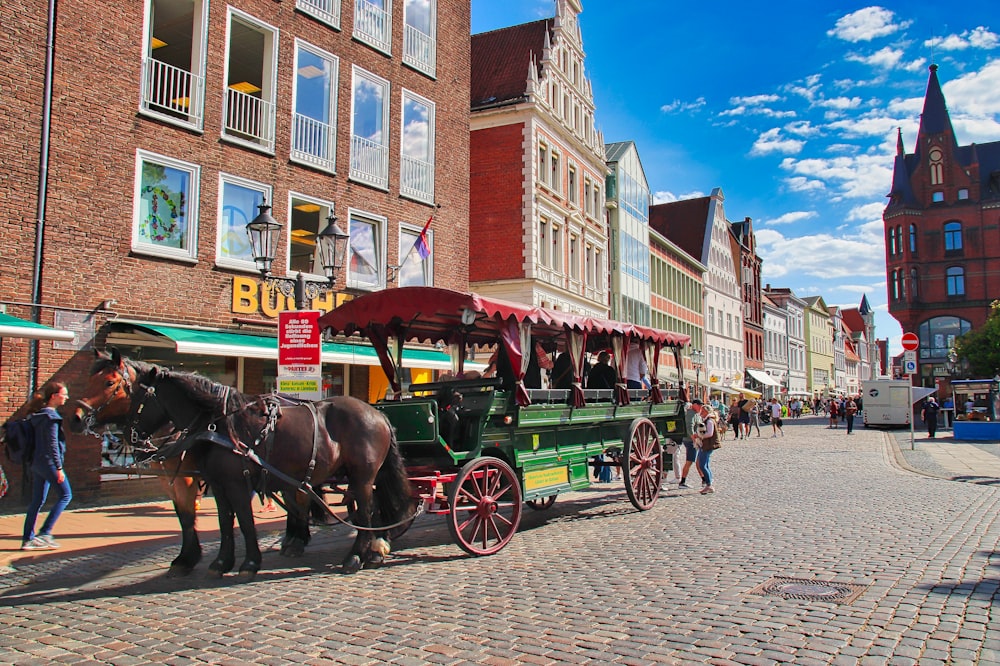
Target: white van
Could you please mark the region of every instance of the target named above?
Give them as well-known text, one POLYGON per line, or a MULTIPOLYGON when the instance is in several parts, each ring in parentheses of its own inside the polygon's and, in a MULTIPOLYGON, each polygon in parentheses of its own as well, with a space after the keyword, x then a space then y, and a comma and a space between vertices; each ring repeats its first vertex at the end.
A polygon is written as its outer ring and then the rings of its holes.
MULTIPOLYGON (((906 379, 878 379, 862 381, 861 395, 864 423, 866 427, 909 427, 913 411, 910 401, 910 381, 906 379)), ((914 386, 912 390, 912 404, 918 403, 938 389, 914 386)))

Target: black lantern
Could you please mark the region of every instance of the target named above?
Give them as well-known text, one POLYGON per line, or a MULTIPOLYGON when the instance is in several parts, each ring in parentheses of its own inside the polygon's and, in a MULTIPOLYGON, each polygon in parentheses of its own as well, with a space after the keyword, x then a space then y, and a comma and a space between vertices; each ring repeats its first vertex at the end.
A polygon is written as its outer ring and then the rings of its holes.
POLYGON ((332 212, 327 220, 327 226, 317 235, 317 242, 324 273, 330 284, 334 283, 337 274, 343 267, 350 238, 348 234, 342 231, 336 223, 337 218, 332 212))
POLYGON ((253 259, 263 277, 267 277, 270 273, 272 264, 276 256, 281 229, 281 225, 269 213, 271 207, 264 202, 258 206, 260 212, 253 220, 246 225, 246 229, 250 242, 253 259))

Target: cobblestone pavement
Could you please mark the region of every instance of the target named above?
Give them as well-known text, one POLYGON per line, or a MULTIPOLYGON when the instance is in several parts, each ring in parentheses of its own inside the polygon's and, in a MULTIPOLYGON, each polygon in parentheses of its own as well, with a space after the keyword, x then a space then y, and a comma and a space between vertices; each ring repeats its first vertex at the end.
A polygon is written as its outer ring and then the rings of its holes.
POLYGON ((441 516, 423 516, 395 545, 397 550, 384 568, 344 577, 336 570, 348 544, 345 527, 322 528, 303 559, 287 560, 276 554, 277 534, 264 535, 265 568, 253 584, 205 579, 205 562, 190 578, 166 578, 164 572, 177 547, 146 547, 19 566, 0 576, 0 663, 180 664, 185 663, 504 664, 508 663, 733 664, 1000 664, 1000 620, 993 608, 999 590, 1000 489, 992 485, 939 480, 903 469, 884 432, 826 430, 818 418, 787 422, 785 438, 728 439, 713 458, 718 490, 714 496, 672 489, 649 512, 635 512, 618 483, 562 496, 548 512, 526 511, 519 533, 505 550, 492 557, 469 558, 452 542, 441 516), (799 598, 753 592, 774 577, 805 579, 813 584, 767 589, 800 594, 799 598))

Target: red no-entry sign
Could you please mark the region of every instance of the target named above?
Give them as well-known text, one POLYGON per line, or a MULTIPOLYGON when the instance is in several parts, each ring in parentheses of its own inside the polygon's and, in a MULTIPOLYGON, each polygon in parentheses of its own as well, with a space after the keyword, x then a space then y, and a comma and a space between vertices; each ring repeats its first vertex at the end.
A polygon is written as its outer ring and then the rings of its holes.
POLYGON ((901 337, 901 343, 904 350, 909 351, 916 351, 919 346, 919 338, 915 333, 907 332, 901 337))

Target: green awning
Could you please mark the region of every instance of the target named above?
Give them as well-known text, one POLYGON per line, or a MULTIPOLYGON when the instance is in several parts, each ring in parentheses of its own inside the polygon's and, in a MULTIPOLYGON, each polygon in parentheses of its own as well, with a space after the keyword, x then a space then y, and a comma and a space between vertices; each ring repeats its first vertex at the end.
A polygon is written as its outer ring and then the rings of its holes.
MULTIPOLYGON (((113 320, 107 341, 109 345, 173 347, 177 353, 202 355, 253 358, 278 360, 277 337, 191 327, 180 327, 148 322, 113 320)), ((343 343, 322 343, 321 362, 342 364, 378 366, 379 360, 374 348, 367 344, 343 343)), ((449 355, 436 350, 422 349, 404 349, 403 360, 407 367, 417 368, 451 370, 452 366, 449 355)))
POLYGON ((72 331, 58 329, 39 324, 6 314, 0 313, 0 338, 10 337, 45 340, 66 341, 73 341, 77 335, 72 331))

